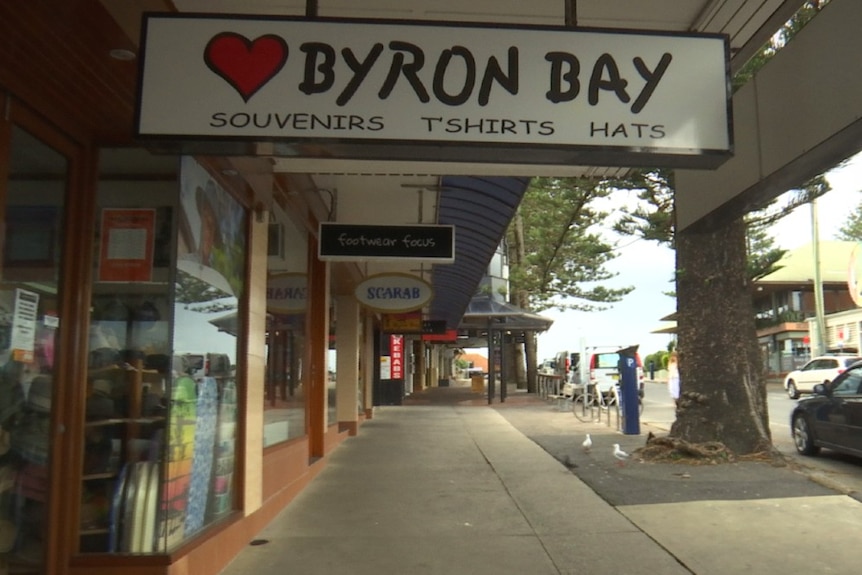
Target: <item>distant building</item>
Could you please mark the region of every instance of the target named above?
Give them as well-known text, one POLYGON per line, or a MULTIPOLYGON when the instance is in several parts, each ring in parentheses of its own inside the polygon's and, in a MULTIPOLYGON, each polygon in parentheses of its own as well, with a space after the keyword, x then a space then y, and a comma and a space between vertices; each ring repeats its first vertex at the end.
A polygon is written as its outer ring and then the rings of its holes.
MULTIPOLYGON (((811 357, 812 339, 817 337, 814 322, 816 315, 814 288, 814 260, 813 243, 788 252, 778 263, 780 269, 754 282, 753 300, 756 317, 757 333, 767 374, 778 375, 786 373, 798 367, 811 357)), ((848 286, 849 272, 857 242, 821 241, 819 245, 820 273, 823 290, 823 304, 826 329, 824 350, 859 351, 859 324, 862 319, 862 312, 854 302, 848 286)))
POLYGON ((459 358, 468 362, 470 368, 476 368, 481 369, 483 373, 488 373, 488 359, 482 355, 473 353, 463 354, 459 358))

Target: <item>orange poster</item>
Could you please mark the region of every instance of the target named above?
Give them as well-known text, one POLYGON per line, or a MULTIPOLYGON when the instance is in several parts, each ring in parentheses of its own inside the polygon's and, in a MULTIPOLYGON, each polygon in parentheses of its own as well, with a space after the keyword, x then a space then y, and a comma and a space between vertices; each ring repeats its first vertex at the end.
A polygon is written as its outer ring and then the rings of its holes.
POLYGON ((155 209, 134 209, 106 208, 102 211, 101 241, 99 275, 99 282, 151 282, 153 266, 154 248, 155 209))

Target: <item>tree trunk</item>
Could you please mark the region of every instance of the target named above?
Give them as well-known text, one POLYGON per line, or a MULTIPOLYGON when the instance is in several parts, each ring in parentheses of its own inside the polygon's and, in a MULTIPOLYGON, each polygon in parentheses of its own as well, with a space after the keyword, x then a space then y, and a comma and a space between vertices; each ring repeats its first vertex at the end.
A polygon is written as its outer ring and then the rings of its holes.
POLYGON ((526 388, 528 393, 536 393, 538 388, 537 383, 538 372, 537 353, 537 334, 531 330, 526 333, 525 341, 523 345, 525 354, 526 376, 526 388))
POLYGON ((765 383, 757 339, 750 284, 746 274, 745 224, 741 219, 709 232, 680 232, 676 234, 678 333, 681 397, 670 436, 694 443, 718 441, 737 454, 748 454, 773 449, 769 430, 765 383))

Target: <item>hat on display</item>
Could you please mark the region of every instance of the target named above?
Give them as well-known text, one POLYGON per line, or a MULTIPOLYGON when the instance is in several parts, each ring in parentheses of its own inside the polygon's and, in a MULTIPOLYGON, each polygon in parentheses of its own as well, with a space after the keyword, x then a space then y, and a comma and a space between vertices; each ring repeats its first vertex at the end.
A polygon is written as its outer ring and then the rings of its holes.
POLYGON ((106 379, 98 379, 93 381, 92 386, 92 394, 97 395, 109 397, 113 394, 113 385, 111 381, 106 379))
POLYGON ((124 322, 128 321, 130 313, 128 307, 121 301, 117 298, 114 298, 105 305, 99 312, 95 319, 99 321, 115 321, 124 322))
POLYGON ((86 415, 88 418, 107 419, 112 418, 115 412, 113 399, 108 395, 94 393, 87 399, 86 408, 86 415))
POLYGON ((35 411, 45 413, 49 413, 51 409, 52 383, 51 378, 47 376, 41 375, 34 378, 31 383, 27 398, 27 403, 29 407, 35 411))
POLYGON ((133 313, 133 319, 137 322, 155 322, 160 320, 160 315, 159 311, 151 301, 147 300, 135 309, 133 313))
POLYGON ((0 494, 15 487, 17 475, 17 471, 16 468, 10 465, 6 465, 0 468, 0 494))
POLYGON ((15 523, 7 519, 0 519, 0 553, 7 553, 13 550, 17 538, 17 527, 15 523))

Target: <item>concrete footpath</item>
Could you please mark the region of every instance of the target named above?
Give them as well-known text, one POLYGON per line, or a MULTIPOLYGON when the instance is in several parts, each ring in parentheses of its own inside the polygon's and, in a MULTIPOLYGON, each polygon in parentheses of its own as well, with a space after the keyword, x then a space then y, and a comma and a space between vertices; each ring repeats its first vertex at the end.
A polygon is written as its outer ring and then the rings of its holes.
POLYGON ((862 503, 814 482, 791 468, 756 462, 703 466, 639 462, 634 451, 645 443, 646 429, 639 435, 624 435, 602 423, 583 423, 545 401, 528 394, 510 393, 506 403, 492 405, 466 388, 436 388, 411 396, 404 406, 376 407, 374 417, 332 453, 325 469, 258 537, 268 543, 249 547, 223 571, 223 575, 301 573, 305 575, 356 574, 524 575, 559 574, 718 574, 858 573, 856 544, 862 529, 862 503), (633 455, 622 467, 611 454, 614 442, 633 455), (594 445, 587 453, 580 444, 589 432, 594 445))

